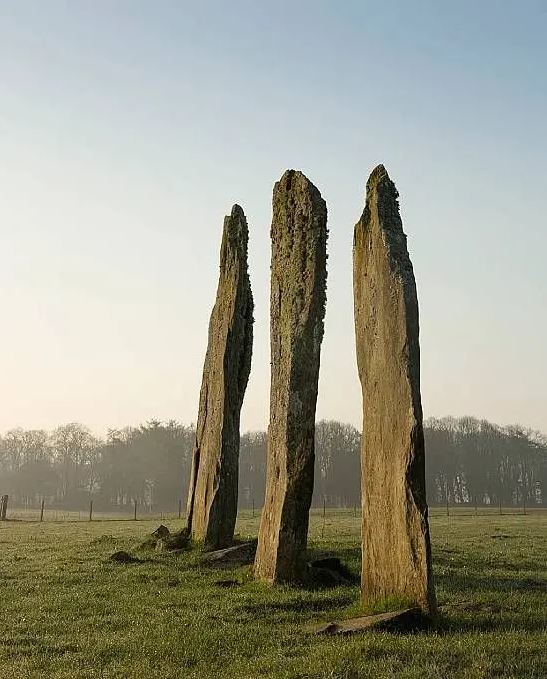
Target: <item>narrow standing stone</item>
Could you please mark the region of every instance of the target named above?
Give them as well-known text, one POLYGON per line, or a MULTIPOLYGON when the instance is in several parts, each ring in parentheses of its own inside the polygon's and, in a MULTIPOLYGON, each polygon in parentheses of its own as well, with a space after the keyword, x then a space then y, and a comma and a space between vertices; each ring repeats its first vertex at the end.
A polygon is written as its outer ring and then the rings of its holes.
POLYGON ((234 205, 230 215, 225 217, 220 258, 220 275, 215 303, 210 320, 207 352, 204 365, 187 508, 189 530, 194 538, 215 550, 232 544, 237 511, 240 432, 240 413, 250 371, 253 333, 253 302, 247 264, 248 234, 247 220, 240 206, 234 205))
POLYGON ((383 166, 378 165, 367 182, 366 206, 354 232, 353 265, 357 361, 363 396, 363 427, 361 457, 362 481, 362 597, 365 605, 391 597, 419 606, 426 614, 435 612, 435 594, 431 570, 431 557, 425 484, 425 457, 420 388, 420 368, 418 303, 414 276, 399 212, 398 192, 383 166))
POLYGON ((313 489, 315 416, 321 344, 323 336, 326 295, 326 271, 327 207, 318 190, 300 171, 288 170, 274 187, 273 198, 271 281, 271 369, 270 415, 265 506, 262 513, 254 571, 258 578, 272 582, 288 582, 298 580, 302 574, 304 551, 306 547, 310 506, 313 489))
POLYGON ((9 500, 9 496, 7 495, 3 495, 0 499, 0 520, 5 521, 7 517, 7 509, 9 500))

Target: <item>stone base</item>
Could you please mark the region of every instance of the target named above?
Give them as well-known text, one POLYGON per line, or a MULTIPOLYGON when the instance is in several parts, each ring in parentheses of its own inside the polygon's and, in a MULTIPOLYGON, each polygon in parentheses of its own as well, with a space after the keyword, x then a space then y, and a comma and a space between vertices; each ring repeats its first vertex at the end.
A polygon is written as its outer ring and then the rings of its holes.
POLYGON ((414 631, 426 628, 429 623, 429 619, 425 617, 419 608, 410 608, 401 610, 373 615, 363 616, 351 619, 334 622, 325 623, 311 627, 309 631, 315 634, 338 635, 346 635, 374 630, 391 631, 397 632, 414 631))

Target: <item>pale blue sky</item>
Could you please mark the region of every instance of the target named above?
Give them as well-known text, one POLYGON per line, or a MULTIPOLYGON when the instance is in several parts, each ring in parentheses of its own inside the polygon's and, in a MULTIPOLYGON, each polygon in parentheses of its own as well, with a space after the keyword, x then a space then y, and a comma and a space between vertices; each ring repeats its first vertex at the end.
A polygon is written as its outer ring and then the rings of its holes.
POLYGON ((318 415, 360 424, 361 400, 354 354, 351 259, 352 230, 362 210, 366 178, 376 164, 383 161, 398 187, 421 306, 422 390, 425 415, 472 414, 502 423, 518 422, 547 432, 547 218, 547 0, 459 2, 223 2, 0 0, 0 224, 1 240, 0 431, 16 426, 49 428, 72 419, 87 423, 97 432, 154 417, 195 421, 208 321, 216 290, 221 223, 235 201, 244 207, 250 226, 250 267, 256 305, 256 335, 252 373, 243 412, 243 428, 262 428, 267 424, 269 381, 268 311, 269 237, 272 186, 286 168, 302 169, 322 192, 329 208, 329 271, 326 333, 323 348, 318 415))

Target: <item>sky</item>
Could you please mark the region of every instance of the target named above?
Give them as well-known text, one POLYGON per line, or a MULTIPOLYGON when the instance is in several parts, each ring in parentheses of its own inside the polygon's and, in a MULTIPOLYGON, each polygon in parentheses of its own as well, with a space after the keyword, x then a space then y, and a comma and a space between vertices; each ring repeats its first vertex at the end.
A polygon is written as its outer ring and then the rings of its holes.
POLYGON ((215 298, 222 219, 237 201, 246 212, 250 231, 250 272, 256 307, 253 365, 242 413, 242 430, 267 426, 269 390, 269 236, 272 186, 287 168, 301 169, 321 191, 329 210, 328 298, 316 418, 334 418, 361 426, 361 392, 356 368, 352 292, 352 233, 363 208, 365 183, 374 166, 383 162, 398 187, 403 221, 416 277, 420 307, 423 415, 472 415, 502 424, 517 423, 547 432, 547 218, 547 4, 546 0, 419 1, 250 1, 84 0, 0 0, 0 433, 15 427, 50 429, 64 422, 81 421, 97 433, 155 418, 195 423, 209 316, 215 298))

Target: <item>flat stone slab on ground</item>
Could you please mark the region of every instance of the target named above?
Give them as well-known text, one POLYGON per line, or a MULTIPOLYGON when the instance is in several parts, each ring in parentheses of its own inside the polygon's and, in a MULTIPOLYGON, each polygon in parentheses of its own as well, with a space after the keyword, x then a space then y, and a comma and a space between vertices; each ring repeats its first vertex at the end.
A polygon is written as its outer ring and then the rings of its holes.
POLYGON ((203 559, 206 563, 213 564, 245 565, 252 563, 255 557, 257 546, 257 539, 226 548, 205 553, 203 559))
POLYGON ((421 629, 425 627, 426 619, 419 608, 410 608, 396 611, 365 616, 344 620, 319 624, 311 627, 309 631, 316 634, 339 635, 346 635, 373 630, 396 631, 407 631, 421 629))

